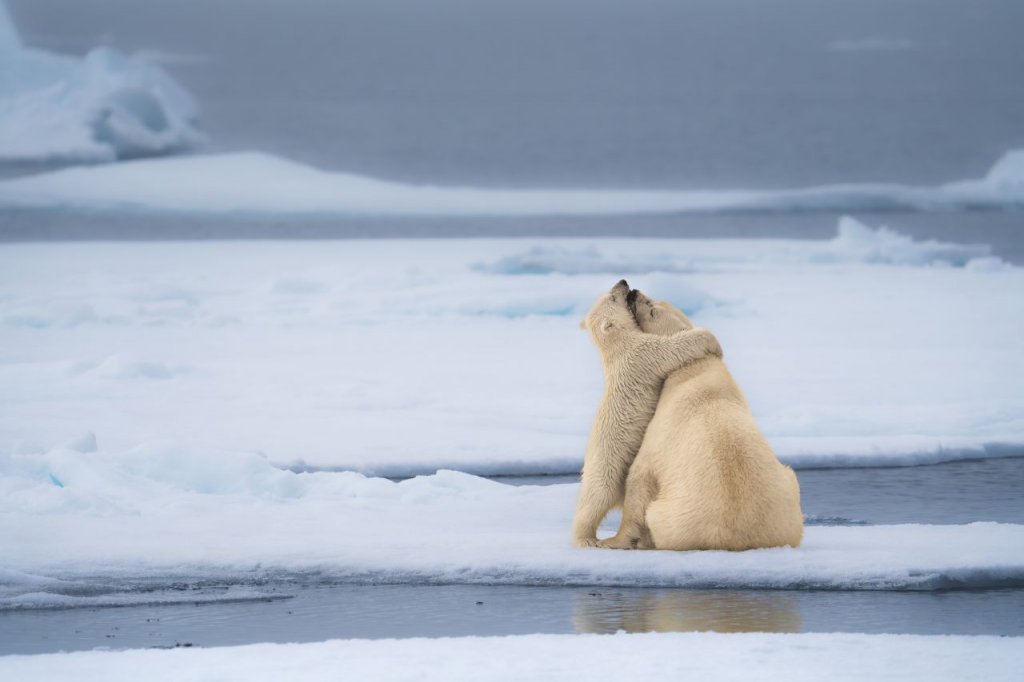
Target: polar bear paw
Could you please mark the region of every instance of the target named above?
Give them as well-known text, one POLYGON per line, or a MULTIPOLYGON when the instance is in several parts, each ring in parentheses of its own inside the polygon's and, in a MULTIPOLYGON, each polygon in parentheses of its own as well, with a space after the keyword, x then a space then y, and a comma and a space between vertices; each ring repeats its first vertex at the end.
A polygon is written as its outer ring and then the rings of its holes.
POLYGON ((600 546, 600 541, 595 537, 576 537, 573 541, 575 546, 583 548, 590 547, 596 547, 600 546))

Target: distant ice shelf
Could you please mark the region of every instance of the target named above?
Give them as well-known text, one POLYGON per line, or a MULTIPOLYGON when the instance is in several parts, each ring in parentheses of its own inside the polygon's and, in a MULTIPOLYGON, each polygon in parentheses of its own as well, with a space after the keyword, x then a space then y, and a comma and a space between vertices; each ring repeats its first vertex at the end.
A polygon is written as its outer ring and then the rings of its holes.
POLYGON ((1024 208, 1024 173, 1021 169, 1023 150, 1008 151, 985 178, 953 182, 936 187, 875 183, 832 185, 780 190, 743 190, 489 189, 405 184, 345 173, 329 172, 262 153, 253 152, 147 160, 90 168, 72 168, 0 182, 0 207, 55 208, 106 211, 146 211, 205 214, 266 215, 499 216, 611 215, 737 212, 891 211, 1012 210, 1024 208))

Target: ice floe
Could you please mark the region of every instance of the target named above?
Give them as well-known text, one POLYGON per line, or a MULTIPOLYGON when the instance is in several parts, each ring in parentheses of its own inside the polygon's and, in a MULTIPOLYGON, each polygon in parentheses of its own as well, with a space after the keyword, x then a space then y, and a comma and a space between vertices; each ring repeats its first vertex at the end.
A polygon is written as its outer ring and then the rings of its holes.
POLYGON ((92 432, 103 450, 123 451, 154 438, 180 440, 208 449, 261 451, 281 466, 338 468, 402 477, 449 468, 480 474, 570 473, 578 470, 603 381, 598 356, 578 323, 596 295, 627 272, 630 283, 682 307, 723 341, 727 361, 771 443, 785 461, 800 466, 906 465, 1024 453, 1024 401, 1016 379, 1024 374, 1024 271, 993 259, 986 246, 920 242, 844 219, 834 240, 445 240, 168 244, 8 244, 0 252, 0 452, 44 451, 92 432))
POLYGON ((161 68, 146 60, 125 56, 110 48, 97 47, 81 58, 63 55, 23 46, 5 8, 0 2, 0 57, 4 67, 0 72, 0 161, 63 162, 94 162, 166 154, 194 146, 203 140, 196 124, 199 109, 192 97, 161 68))
POLYGON ((249 681, 290 679, 335 680, 341 674, 352 679, 437 682, 589 679, 595 682, 633 678, 706 679, 755 681, 766 680, 859 682, 874 679, 938 682, 980 678, 992 682, 1017 681, 1024 658, 1021 638, 984 636, 934 636, 843 634, 790 634, 686 632, 602 635, 525 635, 506 637, 421 638, 380 640, 339 640, 302 644, 259 644, 246 646, 163 650, 100 651, 0 657, 0 675, 7 679, 73 679, 82 682, 137 678, 142 670, 148 680, 212 679, 249 681))
MULTIPOLYGON (((960 525, 808 526, 802 547, 740 552, 629 552, 573 548, 567 538, 578 485, 510 486, 451 470, 398 482, 346 472, 295 473, 278 469, 258 454, 201 450, 166 443, 145 445, 122 453, 54 449, 45 454, 0 456, 0 584, 5 608, 28 608, 52 594, 63 608, 73 605, 76 592, 67 585, 85 579, 107 583, 145 579, 150 587, 192 580, 242 586, 277 580, 376 583, 665 586, 782 589, 919 590, 1021 586, 1024 582, 1024 526, 992 523, 960 525)), ((101 596, 78 590, 89 606, 101 596)))
POLYGON ((143 160, 109 166, 67 169, 0 182, 0 206, 229 214, 328 215, 332 214, 505 216, 652 214, 717 212, 896 211, 939 211, 985 209, 1019 209, 1024 207, 1024 190, 1018 161, 1020 150, 1010 151, 985 178, 928 186, 870 183, 833 185, 781 190, 684 190, 544 189, 522 190, 411 185, 344 173, 324 171, 263 153, 253 152, 143 160))

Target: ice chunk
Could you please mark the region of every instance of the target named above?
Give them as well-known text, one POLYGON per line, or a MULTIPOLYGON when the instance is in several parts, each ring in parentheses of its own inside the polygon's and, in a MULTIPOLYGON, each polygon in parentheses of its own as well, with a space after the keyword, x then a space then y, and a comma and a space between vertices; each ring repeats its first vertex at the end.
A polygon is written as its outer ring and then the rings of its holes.
POLYGON ((970 259, 964 266, 966 270, 977 272, 995 272, 1008 270, 1012 268, 1010 264, 998 257, 976 257, 970 259))
POLYGON ((1007 152, 993 167, 986 176, 986 182, 996 185, 1005 186, 1019 186, 1024 185, 1024 149, 1018 149, 1007 152))
POLYGON ((961 267, 973 259, 990 257, 991 247, 984 244, 957 244, 940 242, 932 240, 918 241, 894 231, 885 226, 873 229, 849 216, 842 216, 838 224, 838 233, 831 245, 835 256, 839 259, 867 263, 913 265, 951 265, 961 267))
POLYGON ((95 48, 81 59, 22 47, 13 23, 0 2, 0 46, 4 67, 0 72, 0 161, 103 161, 164 154, 195 146, 203 140, 197 126, 198 109, 192 97, 160 67, 140 59, 127 57, 109 48, 95 48))

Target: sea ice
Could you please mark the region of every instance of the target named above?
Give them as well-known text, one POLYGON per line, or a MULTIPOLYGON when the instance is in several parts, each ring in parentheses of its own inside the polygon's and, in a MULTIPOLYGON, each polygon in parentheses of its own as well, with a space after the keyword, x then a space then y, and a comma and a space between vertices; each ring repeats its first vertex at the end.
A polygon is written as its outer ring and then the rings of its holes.
POLYGON ((364 680, 457 682, 584 679, 596 682, 625 679, 670 679, 810 682, 897 679, 909 682, 933 682, 983 679, 987 682, 1017 681, 1024 659, 1021 638, 984 636, 935 636, 843 634, 790 634, 685 632, 601 635, 526 635, 507 637, 420 638, 381 640, 340 640, 303 644, 261 644, 231 647, 83 652, 0 657, 0 677, 13 680, 71 679, 81 682, 139 678, 140 670, 151 681, 191 679, 273 681, 284 679, 335 680, 340 677, 364 680))
POLYGON ((152 439, 173 439, 211 450, 260 451, 282 466, 340 468, 401 477, 451 468, 479 474, 577 473, 603 383, 597 353, 578 323, 595 297, 628 270, 630 283, 680 306, 722 340, 727 363, 748 397, 756 418, 783 461, 799 466, 902 465, 1017 454, 1024 448, 1024 402, 1016 378, 1024 374, 1024 273, 992 257, 986 246, 920 242, 844 219, 834 240, 470 240, 287 242, 27 244, 0 248, 0 451, 47 450, 91 431, 103 450, 125 451, 152 439))
POLYGON ((151 443, 120 453, 55 449, 43 454, 0 456, 0 566, 3 608, 26 608, 56 594, 63 606, 75 605, 67 581, 100 580, 105 584, 144 579, 150 587, 187 580, 243 585, 274 579, 364 583, 467 583, 537 585, 630 585, 786 589, 908 589, 989 588, 1024 585, 1024 526, 992 523, 961 525, 809 526, 802 547, 740 552, 622 552, 571 547, 568 535, 577 484, 514 487, 451 470, 398 482, 346 472, 293 473, 275 468, 260 454, 199 449, 168 443, 151 443))
POLYGON ((196 126, 198 110, 194 99, 160 67, 140 59, 127 57, 107 47, 94 48, 81 59, 23 46, 4 6, 0 1, 0 57, 4 67, 0 72, 0 161, 59 161, 92 162, 165 154, 194 146, 203 139, 196 126))
POLYGON ((112 211, 160 211, 209 214, 257 214, 323 215, 327 214, 509 216, 651 214, 719 212, 810 211, 943 211, 973 209, 1016 209, 1024 207, 1024 184, 1006 179, 1020 176, 1011 163, 1018 151, 1010 151, 987 178, 926 187, 873 183, 834 185, 778 190, 572 190, 550 189, 513 190, 404 184, 344 173, 328 172, 262 153, 252 152, 147 160, 101 167, 67 169, 0 182, 0 206, 90 209, 112 211))

